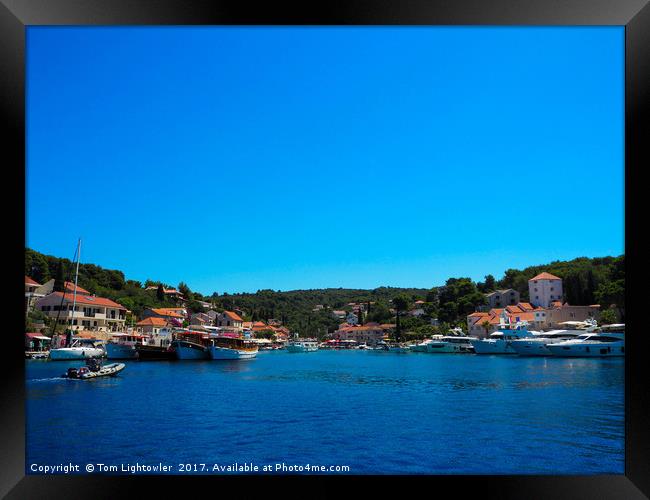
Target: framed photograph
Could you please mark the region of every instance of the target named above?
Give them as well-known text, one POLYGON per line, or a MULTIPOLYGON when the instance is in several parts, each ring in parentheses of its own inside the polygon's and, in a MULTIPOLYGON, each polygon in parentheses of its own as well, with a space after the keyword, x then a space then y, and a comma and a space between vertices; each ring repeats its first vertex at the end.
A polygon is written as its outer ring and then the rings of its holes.
POLYGON ((281 6, 254 8, 243 4, 165 1, 133 5, 98 1, 3 1, 0 6, 3 113, 7 127, 8 212, 15 221, 15 282, 24 278, 23 322, 10 329, 2 428, 5 449, 0 492, 8 498, 127 496, 135 479, 151 494, 165 493, 174 481, 203 487, 310 489, 329 497, 359 486, 368 491, 440 486, 496 498, 648 498, 649 492, 647 373, 639 319, 640 271, 626 272, 626 256, 639 269, 646 253, 632 223, 643 184, 638 173, 647 163, 650 7, 644 1, 554 4, 543 1, 351 3, 294 10, 281 6))

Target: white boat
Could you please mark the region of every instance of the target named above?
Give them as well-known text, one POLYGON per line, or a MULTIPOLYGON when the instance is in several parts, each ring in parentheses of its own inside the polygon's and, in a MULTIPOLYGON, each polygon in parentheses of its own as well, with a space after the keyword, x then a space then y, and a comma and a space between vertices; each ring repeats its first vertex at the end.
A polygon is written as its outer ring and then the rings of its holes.
POLYGON ((534 333, 533 338, 525 338, 512 341, 511 346, 519 356, 548 356, 552 355, 551 351, 547 348, 547 344, 552 344, 576 338, 580 335, 589 331, 593 331, 597 327, 597 323, 591 319, 586 321, 568 321, 558 324, 565 329, 557 329, 544 332, 534 333))
POLYGON ((514 340, 525 338, 532 338, 535 334, 527 330, 527 322, 518 322, 514 325, 501 325, 501 329, 493 333, 486 339, 478 339, 469 341, 474 348, 476 354, 517 354, 511 345, 514 340))
MULTIPOLYGON (((125 368, 124 363, 114 363, 102 366, 100 361, 96 363, 87 363, 89 365, 78 368, 69 368, 62 378, 77 379, 83 380, 106 376, 115 376, 125 368)), ((95 357, 91 361, 98 361, 95 357)))
POLYGON ((564 357, 609 357, 616 356, 620 357, 625 355, 625 340, 624 325, 617 324, 615 325, 607 325, 590 332, 584 333, 575 338, 552 344, 548 344, 547 347, 553 356, 564 357))
POLYGON ((105 345, 106 353, 108 359, 138 359, 138 352, 135 347, 141 346, 146 343, 143 341, 148 338, 145 336, 129 333, 116 333, 111 337, 114 339, 105 345))
POLYGON ((209 339, 208 351, 209 357, 213 360, 226 360, 249 359, 256 357, 259 347, 254 341, 242 338, 236 338, 224 336, 216 336, 209 339))
POLYGON ((443 336, 441 335, 432 337, 431 341, 426 344, 423 352, 430 353, 466 353, 473 352, 474 350, 472 342, 479 339, 473 337, 454 335, 443 336))
POLYGON ((319 349, 319 345, 317 341, 313 339, 299 339, 297 338, 287 342, 286 347, 287 351, 292 353, 311 352, 317 351, 319 349))
POLYGON ((86 339, 78 338, 73 340, 70 346, 61 348, 51 349, 49 353, 49 360, 76 360, 92 358, 96 358, 104 356, 106 352, 102 346, 101 341, 94 339, 86 339))

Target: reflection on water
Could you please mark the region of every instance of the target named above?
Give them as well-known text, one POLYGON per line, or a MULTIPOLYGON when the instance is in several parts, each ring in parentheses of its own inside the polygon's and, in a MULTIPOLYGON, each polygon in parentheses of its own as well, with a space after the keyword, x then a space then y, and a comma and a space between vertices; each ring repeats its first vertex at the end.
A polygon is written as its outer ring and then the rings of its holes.
POLYGON ((301 353, 265 352, 247 361, 127 362, 127 368, 117 376, 86 381, 57 379, 74 362, 26 362, 27 390, 27 460, 42 463, 95 460, 125 462, 139 457, 153 462, 272 461, 348 464, 356 474, 439 473, 524 473, 577 474, 623 472, 623 359, 569 359, 463 355, 391 354, 374 355, 361 351, 333 352, 301 353), (84 439, 69 440, 66 436, 78 435, 82 430, 84 439), (129 429, 127 434, 106 429, 129 429))

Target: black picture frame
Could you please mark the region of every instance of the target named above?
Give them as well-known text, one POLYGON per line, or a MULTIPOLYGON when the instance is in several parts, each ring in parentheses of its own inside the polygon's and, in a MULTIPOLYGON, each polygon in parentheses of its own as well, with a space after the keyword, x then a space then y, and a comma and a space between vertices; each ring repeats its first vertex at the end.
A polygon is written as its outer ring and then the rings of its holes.
MULTIPOLYGON (((5 183, 9 183, 3 198, 7 224, 16 235, 11 249, 18 263, 24 260, 25 216, 17 207, 25 207, 25 27, 32 25, 318 25, 625 25, 625 160, 626 250, 628 264, 642 271, 646 246, 634 224, 635 205, 641 207, 643 183, 638 182, 640 172, 648 165, 647 144, 650 138, 648 123, 648 104, 650 97, 650 9, 646 0, 567 0, 560 2, 533 0, 457 0, 453 2, 428 0, 321 2, 305 2, 302 6, 272 3, 253 5, 240 1, 202 1, 164 0, 141 2, 122 0, 0 0, 0 81, 3 121, 6 125, 4 159, 5 183)), ((220 481, 218 489, 246 484, 246 488, 269 488, 280 483, 283 494, 308 494, 312 496, 343 495, 348 487, 360 484, 378 492, 409 492, 420 486, 437 493, 445 490, 497 498, 647 498, 650 494, 650 465, 648 365, 645 361, 639 311, 643 299, 642 272, 626 272, 627 330, 633 332, 627 337, 626 368, 626 447, 625 474, 612 476, 428 476, 304 477, 198 476, 184 477, 25 476, 25 425, 23 339, 18 333, 22 328, 23 299, 12 291, 23 278, 18 264, 11 266, 12 299, 9 308, 17 324, 4 334, 3 382, 5 386, 0 422, 3 447, 0 465, 0 494, 12 498, 96 498, 129 496, 135 481, 151 495, 168 493, 172 483, 189 481, 207 483, 191 487, 214 488, 215 481, 220 481)))

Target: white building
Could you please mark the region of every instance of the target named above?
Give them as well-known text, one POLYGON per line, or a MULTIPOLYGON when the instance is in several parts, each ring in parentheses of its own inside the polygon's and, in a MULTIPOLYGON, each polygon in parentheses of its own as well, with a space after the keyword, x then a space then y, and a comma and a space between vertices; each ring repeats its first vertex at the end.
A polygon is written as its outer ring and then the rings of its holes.
POLYGON ((538 307, 546 308, 550 307, 551 303, 557 301, 562 301, 563 296, 562 279, 547 272, 543 272, 532 278, 528 281, 530 302, 533 306, 538 307))
POLYGON ((73 303, 75 299, 72 293, 53 292, 37 301, 36 308, 55 320, 58 316, 58 324, 66 325, 73 330, 88 330, 101 332, 116 331, 124 331, 127 308, 109 299, 81 293, 76 293, 76 303, 73 310, 73 303))

